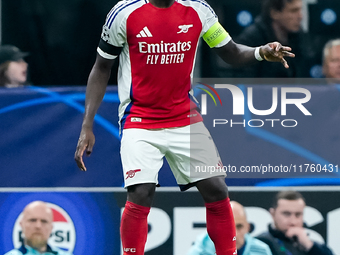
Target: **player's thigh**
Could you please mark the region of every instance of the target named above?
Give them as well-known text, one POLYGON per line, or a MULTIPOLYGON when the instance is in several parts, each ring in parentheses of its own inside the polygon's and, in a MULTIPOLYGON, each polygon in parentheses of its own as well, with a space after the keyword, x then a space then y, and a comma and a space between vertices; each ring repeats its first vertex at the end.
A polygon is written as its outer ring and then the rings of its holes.
POLYGON ((201 122, 191 125, 190 130, 190 159, 191 168, 196 169, 199 167, 217 167, 221 164, 221 160, 219 155, 218 150, 210 133, 203 123, 201 122))
POLYGON ((217 169, 222 164, 217 149, 209 132, 201 121, 200 122, 183 128, 175 130, 171 142, 170 151, 165 155, 173 172, 178 184, 183 184, 192 183, 197 181, 215 176, 225 176, 225 173, 220 171, 214 171, 211 169, 217 169))
POLYGON ((143 129, 127 129, 123 131, 121 143, 121 150, 120 150, 123 169, 124 175, 125 187, 130 186, 135 184, 148 183, 158 183, 158 173, 160 168, 162 167, 164 154, 161 150, 156 144, 158 133, 150 131, 143 129))

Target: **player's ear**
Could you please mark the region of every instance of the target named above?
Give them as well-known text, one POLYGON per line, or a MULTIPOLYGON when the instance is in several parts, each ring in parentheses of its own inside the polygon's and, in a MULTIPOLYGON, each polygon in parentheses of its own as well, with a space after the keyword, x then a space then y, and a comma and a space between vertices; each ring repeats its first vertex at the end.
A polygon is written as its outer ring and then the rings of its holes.
POLYGON ((275 209, 274 208, 270 208, 269 211, 272 217, 274 217, 275 211, 275 209))

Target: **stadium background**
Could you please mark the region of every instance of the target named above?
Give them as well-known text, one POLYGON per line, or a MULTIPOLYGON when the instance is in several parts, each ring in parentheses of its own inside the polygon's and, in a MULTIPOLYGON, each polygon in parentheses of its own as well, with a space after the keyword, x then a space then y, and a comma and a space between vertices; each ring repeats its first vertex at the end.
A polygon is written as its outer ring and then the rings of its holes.
MULTIPOLYGON (((119 249, 118 227, 121 208, 124 204, 125 196, 122 186, 123 179, 119 156, 119 138, 117 126, 117 106, 118 100, 114 75, 110 81, 110 86, 96 118, 96 145, 93 155, 85 161, 89 169, 87 173, 80 172, 74 163, 73 156, 81 125, 86 79, 95 58, 95 51, 105 15, 114 3, 110 1, 70 0, 47 1, 1 0, 1 44, 13 44, 31 54, 27 59, 30 65, 30 79, 34 85, 23 89, 0 89, 0 213, 3 220, 0 235, 0 254, 11 249, 18 237, 14 227, 16 219, 26 203, 35 199, 42 199, 63 208, 70 218, 59 224, 60 229, 54 233, 54 242, 62 248, 71 249, 69 242, 74 238, 74 255, 87 254, 116 254, 119 249)), ((204 117, 220 152, 223 161, 235 165, 295 165, 314 164, 322 166, 338 165, 339 137, 339 103, 340 92, 338 86, 313 85, 312 79, 294 85, 308 89, 313 97, 305 106, 313 115, 305 117, 297 107, 288 108, 286 119, 296 119, 299 123, 296 128, 270 127, 256 128, 222 125, 215 128, 211 126, 214 118, 242 120, 240 116, 233 116, 230 94, 219 90, 224 106, 215 106, 212 100, 208 99, 208 115, 204 117)), ((272 178, 231 178, 226 181, 231 188, 231 198, 239 201, 249 208, 249 216, 254 220, 255 232, 261 230, 270 219, 263 209, 268 209, 274 192, 288 186, 302 191, 307 198, 308 210, 307 226, 312 227, 316 239, 325 241, 336 254, 340 254, 340 248, 336 241, 339 219, 339 202, 338 173, 326 171, 310 172, 301 176, 276 176, 272 178), (264 222, 255 221, 263 215, 264 222)), ((156 196, 154 214, 150 219, 148 254, 183 254, 194 238, 204 227, 203 203, 196 191, 180 194, 166 164, 160 173, 160 194, 156 196), (193 221, 187 221, 181 216, 192 215, 193 221), (178 227, 183 225, 187 230, 178 227)), ((340 2, 333 0, 305 0, 309 18, 305 22, 305 29, 315 36, 316 51, 320 51, 320 57, 311 70, 311 77, 320 77, 321 51, 323 44, 329 39, 340 37, 340 2)), ((260 10, 260 1, 209 1, 219 15, 221 22, 234 37, 245 27, 249 25, 260 10)), ((205 54, 207 47, 202 43, 200 50, 196 76, 217 77, 218 62, 214 54, 205 54)), ((254 87, 254 103, 258 109, 270 108, 272 86, 258 86, 254 87)), ((246 111, 244 119, 260 119, 246 111)), ((270 118, 283 119, 278 109, 270 118)), ((246 95, 247 84, 236 83, 246 95)))
MULTIPOLYGON (((116 1, 104 0, 99 1, 93 0, 52 0, 48 1, 38 0, 18 0, 14 1, 2 0, 0 44, 14 44, 24 51, 30 52, 31 56, 27 58, 30 65, 31 80, 34 85, 44 86, 49 85, 84 85, 95 58, 96 51, 101 31, 106 15, 116 1)), ((313 36, 312 45, 318 56, 311 67, 311 77, 320 77, 321 51, 324 44, 328 39, 340 37, 340 2, 335 0, 303 0, 305 13, 303 23, 304 30, 309 32, 313 36)), ((251 24, 261 9, 261 0, 249 0, 227 1, 209 0, 209 4, 214 8, 219 17, 220 21, 230 34, 235 38, 247 26, 251 24)), ((206 77, 217 77, 219 73, 219 61, 216 55, 210 51, 206 45, 202 42, 200 52, 200 60, 197 67, 197 76, 206 77)), ((115 79, 113 75, 110 83, 115 85, 115 79)))

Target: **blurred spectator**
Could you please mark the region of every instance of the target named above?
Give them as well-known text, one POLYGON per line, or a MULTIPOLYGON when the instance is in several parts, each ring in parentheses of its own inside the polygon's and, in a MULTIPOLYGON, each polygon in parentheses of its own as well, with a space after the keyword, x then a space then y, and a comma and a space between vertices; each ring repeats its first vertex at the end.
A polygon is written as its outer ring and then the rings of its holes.
POLYGON ((303 16, 302 7, 303 5, 302 0, 263 0, 262 11, 260 15, 256 17, 255 22, 244 30, 235 40, 235 42, 251 46, 263 45, 268 41, 277 41, 284 45, 288 45, 296 55, 295 59, 290 59, 287 61, 290 67, 289 69, 284 68, 283 66, 277 63, 269 65, 265 62, 259 62, 246 68, 242 68, 232 69, 230 75, 230 70, 226 70, 224 74, 221 70, 221 76, 246 77, 263 77, 267 78, 272 77, 309 77, 310 63, 309 59, 315 58, 315 51, 309 50, 311 44, 307 34, 302 31, 302 22, 303 16))
POLYGON ((13 249, 4 255, 31 255, 35 254, 48 255, 72 255, 57 248, 53 248, 47 244, 47 242, 51 234, 53 227, 53 214, 52 210, 48 207, 46 203, 41 201, 33 201, 26 206, 23 212, 23 216, 20 223, 24 237, 24 242, 22 246, 17 249, 13 249))
POLYGON ((293 191, 281 191, 276 196, 274 200, 273 207, 269 209, 273 220, 273 224, 268 226, 268 232, 261 234, 258 238, 269 245, 273 255, 284 255, 288 254, 293 255, 302 255, 306 254, 311 255, 332 255, 332 253, 327 246, 315 242, 310 239, 303 225, 303 214, 305 206, 305 201, 303 197, 299 192, 293 191))
POLYGON ((325 46, 323 52, 323 73, 325 77, 329 80, 329 83, 334 84, 340 84, 340 39, 336 39, 328 42, 325 46))
POLYGON ((6 45, 4 46, 0 46, 0 86, 3 86, 9 88, 19 87, 25 85, 27 80, 28 65, 23 58, 29 54, 25 52, 21 52, 19 48, 11 45, 6 45))
MULTIPOLYGON (((231 204, 233 212, 236 228, 236 239, 237 255, 270 255, 272 254, 268 246, 264 243, 252 237, 248 234, 250 229, 250 225, 247 220, 245 211, 243 206, 237 202, 231 200, 231 204)), ((216 254, 215 248, 213 243, 207 233, 207 232, 202 233, 204 234, 199 235, 195 243, 192 247, 187 255, 212 255, 216 254)))

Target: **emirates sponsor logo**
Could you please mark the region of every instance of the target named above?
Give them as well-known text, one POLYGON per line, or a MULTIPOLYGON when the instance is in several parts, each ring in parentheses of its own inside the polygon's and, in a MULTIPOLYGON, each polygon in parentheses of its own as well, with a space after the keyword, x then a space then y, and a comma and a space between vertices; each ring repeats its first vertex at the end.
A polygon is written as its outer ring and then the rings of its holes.
POLYGON ((139 42, 139 52, 143 54, 148 54, 146 58, 146 64, 175 64, 183 63, 185 56, 185 52, 190 50, 192 46, 191 45, 191 41, 183 42, 179 41, 176 43, 165 43, 162 41, 159 43, 155 43, 139 42))
POLYGON ((159 43, 152 43, 142 42, 138 42, 139 46, 139 52, 142 53, 149 53, 147 54, 154 53, 179 53, 183 52, 188 51, 191 49, 191 41, 183 42, 179 41, 176 43, 165 43, 162 41, 159 43))

